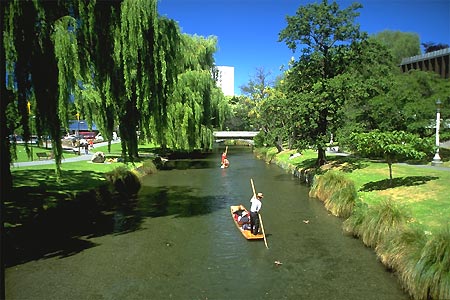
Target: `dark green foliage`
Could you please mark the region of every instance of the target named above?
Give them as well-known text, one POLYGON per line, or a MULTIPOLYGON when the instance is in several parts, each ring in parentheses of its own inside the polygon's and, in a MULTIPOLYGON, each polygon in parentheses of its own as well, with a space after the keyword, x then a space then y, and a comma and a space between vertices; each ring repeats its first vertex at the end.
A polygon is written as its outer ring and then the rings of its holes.
POLYGON ((345 99, 341 97, 342 91, 339 87, 340 77, 346 70, 352 59, 349 53, 349 44, 362 40, 366 36, 359 31, 359 25, 353 23, 358 14, 356 10, 362 7, 359 3, 355 3, 345 9, 341 10, 336 2, 329 4, 327 0, 320 3, 314 3, 299 7, 295 16, 287 16, 287 27, 280 32, 278 41, 284 41, 289 48, 295 51, 300 44, 304 45, 303 54, 298 61, 294 62, 292 68, 286 72, 286 97, 295 102, 298 108, 296 129, 297 139, 304 141, 318 150, 317 166, 323 165, 326 161, 325 149, 331 133, 340 123, 340 109, 345 99))
POLYGON ((429 42, 425 43, 422 43, 422 45, 425 49, 424 50, 425 53, 431 53, 429 52, 437 51, 443 49, 449 48, 449 46, 448 44, 440 43, 437 44, 433 42, 429 42))
POLYGON ((253 140, 254 142, 255 147, 260 148, 265 146, 265 142, 264 144, 265 138, 265 133, 261 131, 255 136, 253 140))

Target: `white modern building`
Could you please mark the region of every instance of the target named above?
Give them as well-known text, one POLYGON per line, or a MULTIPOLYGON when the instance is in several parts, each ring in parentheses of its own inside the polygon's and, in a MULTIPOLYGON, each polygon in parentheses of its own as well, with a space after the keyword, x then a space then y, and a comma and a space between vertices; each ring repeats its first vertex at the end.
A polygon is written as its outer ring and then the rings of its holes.
POLYGON ((234 96, 234 67, 228 66, 217 66, 218 73, 217 82, 216 81, 217 86, 221 88, 225 96, 234 96))

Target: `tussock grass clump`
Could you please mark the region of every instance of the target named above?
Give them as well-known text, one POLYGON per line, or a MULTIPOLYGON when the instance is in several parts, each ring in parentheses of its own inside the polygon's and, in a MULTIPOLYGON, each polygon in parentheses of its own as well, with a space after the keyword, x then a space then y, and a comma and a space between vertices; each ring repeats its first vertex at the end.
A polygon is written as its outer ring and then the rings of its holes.
POLYGON ((370 247, 374 248, 387 237, 388 233, 396 228, 400 228, 404 226, 410 218, 406 209, 391 199, 389 198, 372 207, 360 205, 355 211, 343 224, 344 229, 361 238, 364 244, 370 247))
POLYGON ((410 274, 418 260, 420 259, 422 250, 427 242, 427 238, 421 227, 410 225, 395 230, 391 230, 385 238, 377 245, 375 249, 381 262, 389 268, 396 270, 401 274, 410 274))
POLYGON ((343 173, 339 171, 329 171, 324 174, 316 176, 309 193, 310 197, 315 197, 324 202, 325 208, 333 214, 333 215, 346 218, 350 216, 353 210, 357 197, 357 192, 353 182, 345 177, 343 173))
POLYGON ((413 297, 416 299, 450 299, 450 230, 448 225, 446 228, 434 234, 432 234, 422 250, 421 256, 411 273, 407 278, 408 286, 412 292, 413 297))
POLYGON ((120 166, 112 171, 105 173, 105 177, 115 188, 118 193, 128 195, 132 195, 136 194, 139 190, 141 186, 140 178, 133 172, 129 170, 126 166, 120 166))
POLYGON ((355 203, 355 205, 353 211, 350 217, 346 219, 343 223, 343 229, 345 232, 353 234, 353 236, 358 237, 359 237, 361 232, 363 231, 361 227, 364 223, 364 221, 367 217, 369 211, 368 206, 367 204, 359 200, 355 203))
POLYGON ((377 253, 383 263, 389 267, 393 268, 399 275, 405 288, 409 293, 413 299, 450 299, 450 231, 449 227, 434 234, 426 234, 420 227, 411 225, 395 232, 391 232, 383 242, 379 244, 376 248, 377 253))
POLYGON ((153 161, 149 160, 145 160, 142 165, 139 169, 139 171, 143 172, 146 175, 155 174, 157 171, 158 170, 156 165, 155 165, 153 161))

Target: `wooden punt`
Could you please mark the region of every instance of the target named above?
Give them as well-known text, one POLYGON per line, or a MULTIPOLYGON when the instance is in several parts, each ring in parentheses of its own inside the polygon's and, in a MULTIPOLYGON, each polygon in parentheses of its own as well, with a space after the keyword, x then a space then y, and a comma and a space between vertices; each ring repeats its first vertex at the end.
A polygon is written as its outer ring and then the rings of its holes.
POLYGON ((239 210, 243 210, 247 211, 250 216, 250 212, 242 205, 237 205, 235 206, 230 206, 231 215, 234 223, 243 236, 248 240, 253 240, 264 239, 264 235, 261 233, 260 233, 257 235, 253 235, 250 230, 244 230, 242 229, 242 225, 240 225, 234 217, 235 214, 234 213, 239 210))

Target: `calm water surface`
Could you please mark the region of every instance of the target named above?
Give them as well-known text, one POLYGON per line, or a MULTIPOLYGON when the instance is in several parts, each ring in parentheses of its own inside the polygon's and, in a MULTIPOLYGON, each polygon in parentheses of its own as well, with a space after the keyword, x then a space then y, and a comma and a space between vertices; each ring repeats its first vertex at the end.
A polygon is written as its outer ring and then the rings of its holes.
POLYGON ((169 161, 166 169, 146 178, 133 211, 116 211, 112 217, 115 233, 84 238, 93 245, 73 255, 44 258, 11 267, 6 270, 6 285, 7 299, 373 299, 410 299, 401 289, 397 279, 382 266, 371 249, 366 248, 359 240, 343 235, 341 228, 342 220, 328 214, 320 201, 308 198, 308 188, 279 168, 254 159, 250 149, 229 147, 230 169, 220 169, 220 150, 205 159, 169 161), (231 219, 229 205, 243 204, 249 209, 249 200, 252 194, 249 178, 253 178, 257 190, 265 194, 261 213, 269 247, 267 250, 263 241, 247 241, 239 233, 231 219), (283 265, 276 265, 274 261, 280 261, 283 265))

